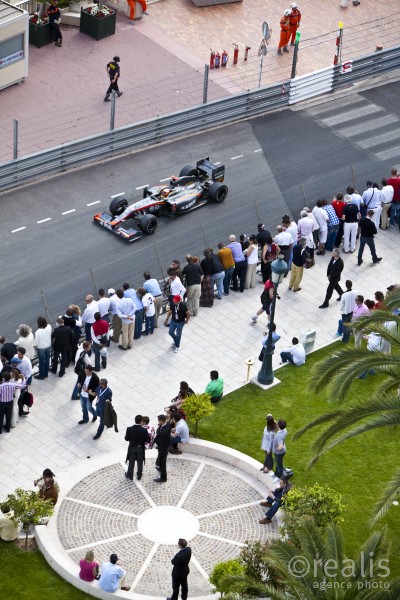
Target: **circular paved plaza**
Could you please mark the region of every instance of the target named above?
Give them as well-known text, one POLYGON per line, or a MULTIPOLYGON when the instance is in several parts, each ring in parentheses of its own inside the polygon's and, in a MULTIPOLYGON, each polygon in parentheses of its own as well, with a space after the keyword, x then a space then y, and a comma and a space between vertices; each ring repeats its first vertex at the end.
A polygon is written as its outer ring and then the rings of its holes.
MULTIPOLYGON (((278 534, 278 523, 263 527, 257 522, 264 515, 259 503, 265 496, 271 478, 258 473, 258 463, 236 452, 231 464, 219 459, 186 452, 182 455, 168 457, 168 483, 160 484, 154 482, 156 450, 146 452, 146 463, 141 481, 129 481, 124 477, 125 465, 115 459, 114 452, 109 458, 109 463, 85 475, 82 469, 72 477, 73 485, 62 498, 52 525, 56 529, 57 545, 61 554, 73 561, 72 570, 88 549, 93 549, 97 562, 107 561, 110 554, 116 551, 127 574, 127 581, 131 588, 131 594, 166 598, 171 592, 171 558, 177 551, 178 537, 186 538, 192 549, 189 580, 189 597, 206 596, 212 593, 208 578, 213 566, 222 561, 237 557, 245 541, 264 541, 278 534), (237 455, 245 457, 243 463, 237 455)), ((46 545, 46 531, 42 541, 50 557, 53 551, 46 545)))

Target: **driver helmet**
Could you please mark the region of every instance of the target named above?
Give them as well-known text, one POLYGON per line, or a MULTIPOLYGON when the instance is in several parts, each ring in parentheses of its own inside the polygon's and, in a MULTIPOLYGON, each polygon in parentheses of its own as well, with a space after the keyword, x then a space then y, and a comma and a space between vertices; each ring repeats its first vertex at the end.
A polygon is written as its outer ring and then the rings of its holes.
POLYGON ((170 193, 170 189, 168 188, 164 188, 161 192, 161 197, 164 198, 168 198, 168 197, 170 193))
POLYGON ((289 16, 291 14, 291 10, 290 9, 286 9, 284 13, 284 16, 289 16))
POLYGON ((297 9, 297 5, 294 1, 293 3, 290 4, 292 5, 290 5, 292 9, 297 9))

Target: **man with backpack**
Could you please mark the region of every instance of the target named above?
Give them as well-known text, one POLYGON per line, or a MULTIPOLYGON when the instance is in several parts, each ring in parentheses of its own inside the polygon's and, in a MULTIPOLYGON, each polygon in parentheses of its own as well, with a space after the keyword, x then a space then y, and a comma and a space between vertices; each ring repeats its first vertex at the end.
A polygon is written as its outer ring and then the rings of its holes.
POLYGON ((79 347, 76 353, 75 358, 75 366, 74 371, 78 378, 71 396, 71 400, 79 400, 80 398, 78 384, 79 380, 79 376, 83 374, 86 366, 88 365, 92 366, 91 359, 91 350, 92 344, 88 341, 84 341, 82 347, 79 347))

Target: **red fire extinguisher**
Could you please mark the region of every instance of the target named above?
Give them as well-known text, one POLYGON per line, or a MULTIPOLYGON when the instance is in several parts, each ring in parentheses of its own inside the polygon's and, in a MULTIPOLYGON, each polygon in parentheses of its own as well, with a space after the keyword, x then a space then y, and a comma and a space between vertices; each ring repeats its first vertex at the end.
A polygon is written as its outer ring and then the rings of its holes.
POLYGON ((233 64, 237 64, 238 62, 238 58, 239 50, 238 45, 234 43, 233 45, 234 47, 233 60, 233 64))
POLYGON ((248 59, 248 53, 251 48, 251 47, 246 46, 245 50, 244 61, 247 61, 248 59))
POLYGON ((210 50, 211 54, 210 55, 210 69, 214 69, 215 63, 215 52, 212 50, 210 50))
POLYGON ((215 55, 215 69, 219 68, 220 66, 221 61, 221 57, 219 52, 218 51, 215 55))
POLYGON ((224 50, 223 51, 221 57, 221 67, 226 67, 229 57, 228 53, 224 50))

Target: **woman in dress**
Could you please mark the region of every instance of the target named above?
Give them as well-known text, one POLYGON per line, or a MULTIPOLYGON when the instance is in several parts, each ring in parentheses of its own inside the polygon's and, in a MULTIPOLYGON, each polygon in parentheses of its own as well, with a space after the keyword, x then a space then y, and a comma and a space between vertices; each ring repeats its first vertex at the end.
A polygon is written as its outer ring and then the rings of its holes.
POLYGON ((256 273, 258 261, 258 246, 255 235, 249 235, 249 244, 247 248, 244 252, 247 259, 247 268, 245 281, 244 288, 247 289, 256 287, 257 281, 257 275, 256 273))
POLYGON ((203 271, 204 276, 201 283, 200 307, 213 307, 214 297, 213 283, 211 277, 213 269, 213 263, 210 250, 208 248, 203 251, 204 258, 201 262, 201 267, 203 271))

